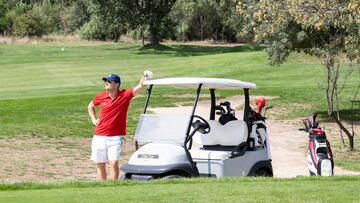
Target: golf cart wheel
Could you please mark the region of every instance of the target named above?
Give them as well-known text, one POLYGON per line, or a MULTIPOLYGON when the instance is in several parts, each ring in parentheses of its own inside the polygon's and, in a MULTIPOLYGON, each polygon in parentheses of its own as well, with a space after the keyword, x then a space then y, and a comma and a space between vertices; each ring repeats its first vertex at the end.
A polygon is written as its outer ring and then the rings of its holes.
POLYGON ((255 172, 254 176, 268 177, 272 177, 272 174, 267 171, 268 170, 263 169, 259 169, 259 170, 255 172))
POLYGON ((121 175, 118 179, 119 181, 122 180, 129 180, 130 178, 125 174, 121 175))
POLYGON ((167 175, 162 177, 162 179, 173 179, 182 178, 183 176, 178 175, 174 174, 172 175, 167 175))

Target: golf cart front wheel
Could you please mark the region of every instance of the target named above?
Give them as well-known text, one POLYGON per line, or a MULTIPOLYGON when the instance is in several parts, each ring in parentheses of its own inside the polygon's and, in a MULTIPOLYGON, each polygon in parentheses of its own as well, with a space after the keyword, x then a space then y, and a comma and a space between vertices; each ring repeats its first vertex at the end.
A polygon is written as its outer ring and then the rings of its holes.
POLYGON ((268 170, 263 169, 259 169, 259 170, 255 172, 254 176, 270 177, 272 177, 272 174, 267 171, 268 170))
POLYGON ((125 175, 127 174, 125 174, 121 175, 118 179, 120 181, 125 180, 129 180, 130 178, 125 175))

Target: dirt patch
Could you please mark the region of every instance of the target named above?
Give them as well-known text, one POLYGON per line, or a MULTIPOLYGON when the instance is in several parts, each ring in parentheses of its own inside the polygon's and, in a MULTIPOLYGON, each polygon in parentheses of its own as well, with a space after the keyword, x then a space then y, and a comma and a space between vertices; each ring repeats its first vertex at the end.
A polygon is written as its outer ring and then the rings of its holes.
MULTIPOLYGON (((7 139, 0 139, 0 164, 0 183, 29 182, 47 182, 73 180, 96 180, 96 166, 90 159, 91 138, 33 138, 25 137, 27 138, 7 139)), ((133 142, 129 141, 123 144, 123 150, 120 164, 125 163, 134 150, 133 142)))

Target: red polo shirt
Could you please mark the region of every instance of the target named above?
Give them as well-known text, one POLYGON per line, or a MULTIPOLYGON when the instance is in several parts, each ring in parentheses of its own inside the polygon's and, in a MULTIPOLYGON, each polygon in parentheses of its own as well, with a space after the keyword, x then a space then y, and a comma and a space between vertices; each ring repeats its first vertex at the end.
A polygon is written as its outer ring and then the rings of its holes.
POLYGON ((98 117, 100 121, 99 122, 98 126, 95 127, 94 132, 95 135, 104 136, 113 136, 122 135, 122 136, 126 135, 126 118, 129 105, 131 100, 133 96, 133 91, 131 88, 126 90, 119 90, 116 98, 113 99, 109 96, 107 91, 102 92, 96 95, 92 101, 95 106, 100 106, 99 116, 98 117))

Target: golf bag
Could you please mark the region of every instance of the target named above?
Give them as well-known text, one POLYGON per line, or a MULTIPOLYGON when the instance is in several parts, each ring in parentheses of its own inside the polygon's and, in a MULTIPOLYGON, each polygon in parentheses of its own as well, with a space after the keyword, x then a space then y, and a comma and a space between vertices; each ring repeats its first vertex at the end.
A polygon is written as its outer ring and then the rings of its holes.
MULTIPOLYGON (((309 172, 311 176, 332 176, 334 167, 333 155, 331 149, 329 141, 327 140, 325 132, 318 126, 318 122, 315 121, 316 117, 317 116, 313 117, 313 125, 315 123, 317 124, 312 127, 308 129, 309 135, 309 140, 307 157, 308 163, 309 172)), ((307 127, 305 123, 304 121, 305 127, 307 127)))
POLYGON ((266 110, 272 108, 272 106, 266 107, 265 110, 264 115, 260 114, 262 113, 262 109, 266 106, 266 101, 265 97, 260 97, 255 100, 255 102, 257 107, 257 111, 250 109, 249 121, 250 126, 249 129, 251 129, 249 136, 248 143, 250 149, 264 148, 265 147, 267 151, 269 161, 270 160, 272 160, 271 152, 270 147, 265 143, 269 142, 265 120, 266 120, 265 113, 266 115, 266 110))
POLYGON ((215 106, 216 111, 217 110, 216 114, 219 115, 220 115, 219 120, 219 122, 223 125, 224 125, 228 122, 233 120, 237 120, 237 118, 235 116, 235 110, 230 107, 230 102, 226 101, 227 102, 220 103, 220 105, 215 106), (226 110, 223 108, 226 107, 226 110))
POLYGON ((317 113, 315 112, 311 114, 311 116, 303 120, 303 124, 305 125, 305 131, 307 132, 311 132, 309 131, 313 128, 318 128, 319 123, 316 121, 317 115, 317 113))

